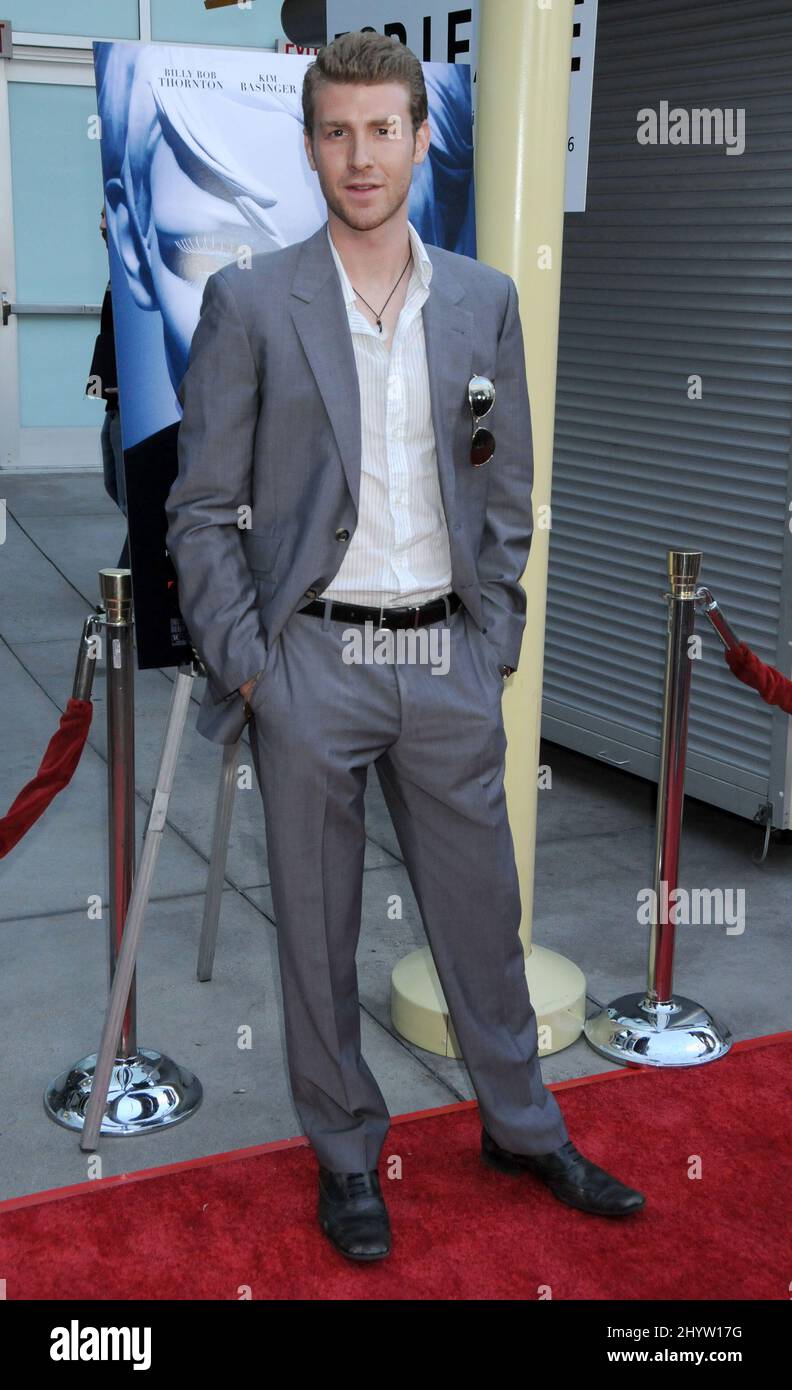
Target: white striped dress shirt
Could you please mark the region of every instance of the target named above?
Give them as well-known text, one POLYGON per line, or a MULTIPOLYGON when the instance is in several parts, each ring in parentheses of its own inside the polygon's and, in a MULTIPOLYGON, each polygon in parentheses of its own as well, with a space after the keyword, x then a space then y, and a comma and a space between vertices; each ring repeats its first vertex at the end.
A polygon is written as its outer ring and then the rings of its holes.
POLYGON ((414 263, 407 294, 391 340, 385 323, 381 333, 356 306, 356 295, 332 240, 328 222, 327 235, 341 282, 352 336, 360 390, 362 452, 358 521, 339 571, 320 597, 375 606, 396 607, 413 606, 438 597, 451 589, 451 562, 448 533, 439 481, 421 308, 428 297, 433 265, 414 226, 407 222, 414 263))

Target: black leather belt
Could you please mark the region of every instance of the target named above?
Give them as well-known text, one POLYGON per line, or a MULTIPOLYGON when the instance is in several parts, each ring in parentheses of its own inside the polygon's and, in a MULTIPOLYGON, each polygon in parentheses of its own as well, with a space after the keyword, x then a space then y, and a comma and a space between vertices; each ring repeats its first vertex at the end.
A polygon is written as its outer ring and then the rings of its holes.
POLYGON ((461 599, 452 590, 447 596, 410 608, 383 608, 326 600, 314 600, 297 612, 323 617, 326 604, 331 607, 331 620, 363 624, 373 621, 378 627, 397 628, 415 628, 439 621, 446 617, 446 600, 451 614, 460 607, 461 599))

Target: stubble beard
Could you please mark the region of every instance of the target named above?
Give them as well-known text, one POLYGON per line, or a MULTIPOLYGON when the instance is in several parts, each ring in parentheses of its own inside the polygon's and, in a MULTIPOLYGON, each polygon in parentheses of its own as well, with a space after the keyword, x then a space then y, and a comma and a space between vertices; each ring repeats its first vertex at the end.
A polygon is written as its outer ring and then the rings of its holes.
POLYGON ((405 201, 409 188, 405 188, 396 193, 386 188, 376 195, 376 204, 368 207, 356 206, 344 199, 342 194, 336 191, 331 198, 326 198, 328 205, 339 219, 350 228, 361 231, 374 230, 392 218, 405 201))

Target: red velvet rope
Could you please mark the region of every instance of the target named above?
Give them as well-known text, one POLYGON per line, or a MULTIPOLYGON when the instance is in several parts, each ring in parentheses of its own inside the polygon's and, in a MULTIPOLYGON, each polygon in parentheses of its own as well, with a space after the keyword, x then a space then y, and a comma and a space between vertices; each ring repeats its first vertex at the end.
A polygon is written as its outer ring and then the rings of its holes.
POLYGON ((59 724, 48 745, 37 774, 20 792, 4 817, 0 821, 0 857, 4 857, 43 813, 55 796, 68 784, 79 761, 87 736, 91 721, 93 708, 92 702, 70 698, 59 724))
POLYGON ((741 642, 735 649, 724 649, 724 658, 735 676, 758 692, 766 703, 777 706, 792 715, 792 681, 775 668, 760 661, 745 642, 741 642))

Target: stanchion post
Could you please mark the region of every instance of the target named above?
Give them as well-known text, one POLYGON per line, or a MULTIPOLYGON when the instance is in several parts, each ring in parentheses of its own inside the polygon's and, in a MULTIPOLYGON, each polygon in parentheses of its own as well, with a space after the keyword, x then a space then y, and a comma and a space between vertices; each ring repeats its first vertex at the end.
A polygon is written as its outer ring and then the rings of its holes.
POLYGON ((689 657, 690 641, 694 629, 696 584, 700 570, 701 552, 671 551, 669 555, 668 631, 664 680, 663 718, 657 800, 654 887, 654 911, 650 934, 647 997, 654 1003, 670 1004, 672 994, 675 924, 659 908, 678 886, 679 856, 683 810, 688 718, 692 669, 689 657))
MULTIPOLYGON (((104 617, 106 650, 105 659, 107 715, 107 759, 109 831, 108 989, 112 984, 126 919, 135 868, 135 748, 133 635, 131 574, 129 570, 105 569, 99 573, 104 617)), ((136 978, 133 974, 117 1049, 117 1058, 130 1058, 136 1051, 136 978)))
POLYGON ((673 996, 673 972, 676 925, 667 909, 678 884, 679 857, 683 811, 688 715, 692 670, 689 650, 695 622, 696 588, 702 556, 700 551, 668 551, 669 603, 660 761, 657 801, 653 908, 649 944, 647 992, 623 996, 587 1021, 584 1032, 593 1049, 612 1060, 627 1060, 646 1065, 693 1065, 717 1059, 730 1049, 732 1036, 702 1006, 686 998, 673 996))
MULTIPOLYGON (((44 1095, 45 1111, 57 1124, 82 1132, 81 1149, 95 1149, 99 1134, 127 1137, 181 1122, 195 1112, 203 1097, 199 1080, 161 1052, 139 1047, 136 1040, 135 987, 137 954, 192 685, 192 668, 182 667, 175 683, 156 787, 152 795, 140 872, 135 874, 135 802, 133 625, 131 571, 109 568, 99 572, 102 603, 90 623, 106 627, 105 654, 107 701, 108 823, 110 887, 109 898, 109 951, 110 995, 99 1052, 81 1059, 51 1083, 44 1095)), ((78 656, 74 693, 89 687, 86 622, 78 656)))

